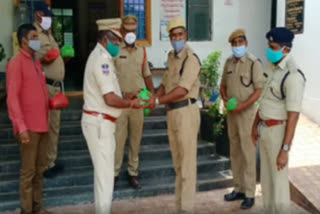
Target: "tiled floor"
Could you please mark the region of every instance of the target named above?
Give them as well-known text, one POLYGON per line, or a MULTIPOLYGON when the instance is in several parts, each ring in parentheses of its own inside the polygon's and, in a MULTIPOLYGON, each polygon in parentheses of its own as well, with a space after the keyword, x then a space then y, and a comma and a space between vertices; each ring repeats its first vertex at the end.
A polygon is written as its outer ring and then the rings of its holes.
POLYGON ((310 120, 304 116, 301 116, 298 126, 296 130, 296 134, 294 140, 292 150, 290 153, 290 160, 289 164, 290 168, 289 173, 289 178, 291 182, 320 212, 320 126, 310 120))
MULTIPOLYGON (((232 189, 224 189, 206 192, 197 193, 195 214, 262 214, 262 206, 260 186, 258 184, 257 189, 256 205, 252 209, 244 211, 240 210, 240 201, 232 202, 224 202, 223 195, 232 189)), ((175 209, 174 204, 174 196, 170 195, 171 196, 160 196, 148 198, 122 200, 113 202, 112 210, 112 214, 173 214, 175 209)), ((94 214, 94 209, 92 204, 82 204, 84 205, 71 206, 49 209, 55 214, 94 214)), ((310 214, 292 203, 292 214, 310 214)), ((4 214, 17 214, 20 212, 16 211, 17 212, 8 212, 4 214)))

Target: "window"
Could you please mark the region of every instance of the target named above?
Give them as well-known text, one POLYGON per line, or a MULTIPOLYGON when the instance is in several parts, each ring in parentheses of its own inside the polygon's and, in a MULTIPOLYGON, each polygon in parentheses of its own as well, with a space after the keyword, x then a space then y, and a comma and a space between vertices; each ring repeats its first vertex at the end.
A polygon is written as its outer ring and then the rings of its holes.
POLYGON ((151 11, 151 0, 120 0, 120 13, 121 17, 125 16, 129 14, 136 16, 138 18, 137 29, 137 39, 138 39, 137 43, 141 45, 151 45, 151 15, 150 17, 151 11))
POLYGON ((186 0, 187 2, 187 22, 188 36, 188 40, 193 41, 202 41, 211 40, 212 32, 212 0, 186 0))
POLYGON ((54 8, 52 11, 54 15, 53 18, 53 23, 52 27, 53 31, 53 35, 60 47, 64 45, 69 45, 74 46, 73 41, 73 20, 72 18, 73 14, 73 10, 71 9, 65 9, 54 8))

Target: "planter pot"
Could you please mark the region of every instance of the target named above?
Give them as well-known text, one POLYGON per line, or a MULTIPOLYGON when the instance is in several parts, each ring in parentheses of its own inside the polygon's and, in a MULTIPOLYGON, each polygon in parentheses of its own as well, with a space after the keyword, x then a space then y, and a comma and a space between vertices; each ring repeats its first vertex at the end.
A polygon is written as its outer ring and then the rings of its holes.
POLYGON ((220 156, 230 157, 230 148, 228 139, 227 126, 226 122, 224 122, 224 126, 225 128, 223 130, 222 135, 216 136, 214 140, 216 144, 216 150, 217 154, 222 155, 220 156))
POLYGON ((229 144, 227 130, 227 125, 225 121, 224 124, 224 128, 222 134, 223 135, 215 136, 213 133, 213 124, 218 123, 216 122, 214 117, 208 114, 207 110, 203 109, 201 111, 201 120, 200 131, 201 139, 202 139, 209 142, 215 142, 216 146, 216 153, 223 156, 228 157, 229 157, 230 154, 229 149, 229 144))
POLYGON ((200 131, 201 139, 202 139, 209 142, 214 142, 214 137, 212 129, 212 125, 214 124, 214 118, 207 113, 207 110, 203 109, 201 111, 201 118, 200 131))

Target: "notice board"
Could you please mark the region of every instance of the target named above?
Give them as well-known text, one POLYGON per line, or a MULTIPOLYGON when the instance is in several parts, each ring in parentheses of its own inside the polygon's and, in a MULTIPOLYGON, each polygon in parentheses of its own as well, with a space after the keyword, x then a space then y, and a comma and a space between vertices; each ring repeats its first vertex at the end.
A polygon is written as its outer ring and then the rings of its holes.
POLYGON ((304 29, 304 14, 305 0, 286 0, 286 15, 285 19, 286 27, 296 34, 302 34, 304 29))
POLYGON ((160 3, 160 39, 164 41, 170 40, 169 39, 168 34, 166 30, 167 26, 167 25, 172 18, 178 16, 180 16, 186 20, 186 0, 161 0, 160 3))

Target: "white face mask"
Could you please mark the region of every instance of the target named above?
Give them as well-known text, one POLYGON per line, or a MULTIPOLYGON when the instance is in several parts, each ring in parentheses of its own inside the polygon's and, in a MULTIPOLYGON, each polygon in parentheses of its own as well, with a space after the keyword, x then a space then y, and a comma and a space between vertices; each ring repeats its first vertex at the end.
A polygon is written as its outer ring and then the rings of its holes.
POLYGON ((42 23, 41 21, 40 25, 42 28, 42 29, 46 31, 50 29, 51 27, 52 22, 52 18, 51 17, 47 17, 43 16, 42 19, 42 23))
POLYGON ((131 45, 135 43, 136 39, 136 35, 132 32, 128 33, 127 33, 125 37, 125 42, 129 45, 131 45))
POLYGON ((39 51, 41 47, 41 43, 40 40, 36 39, 32 40, 30 40, 28 41, 28 45, 31 49, 35 51, 39 51))

